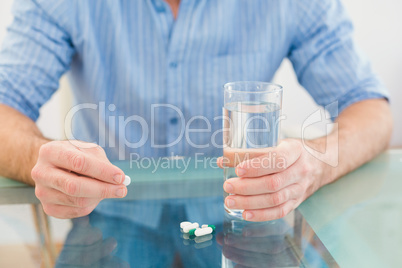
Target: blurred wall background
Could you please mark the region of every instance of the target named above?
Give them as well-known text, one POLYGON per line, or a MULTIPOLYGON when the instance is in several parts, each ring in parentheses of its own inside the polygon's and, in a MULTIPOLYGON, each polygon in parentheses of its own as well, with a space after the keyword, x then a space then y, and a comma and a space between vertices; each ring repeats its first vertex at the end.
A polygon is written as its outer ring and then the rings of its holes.
MULTIPOLYGON (((402 18, 399 13, 402 8, 402 1, 396 0, 385 0, 381 1, 373 0, 343 0, 355 24, 355 37, 359 45, 363 50, 371 58, 373 67, 383 80, 391 93, 391 102, 395 123, 392 146, 402 146, 402 86, 398 83, 402 68, 402 18)), ((283 111, 287 118, 282 124, 283 128, 287 130, 290 135, 297 135, 304 120, 312 113, 318 109, 310 97, 298 84, 293 71, 289 62, 285 60, 275 78, 276 82, 283 85, 285 89, 283 111)), ((61 88, 42 109, 38 124, 47 137, 60 139, 64 137, 62 114, 66 112, 69 96, 66 82, 62 79, 61 88)), ((9 24, 12 18, 10 12, 12 0, 0 0, 0 42, 4 38, 7 24, 9 24)), ((324 129, 322 125, 317 129, 324 129)))

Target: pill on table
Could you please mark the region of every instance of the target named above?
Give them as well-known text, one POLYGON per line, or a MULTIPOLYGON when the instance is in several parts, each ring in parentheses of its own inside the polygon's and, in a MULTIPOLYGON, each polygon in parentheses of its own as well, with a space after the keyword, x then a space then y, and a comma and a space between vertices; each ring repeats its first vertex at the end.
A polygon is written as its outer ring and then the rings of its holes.
POLYGON ((125 175, 125 178, 123 183, 126 187, 127 186, 131 184, 131 178, 129 176, 125 175))
POLYGON ((184 228, 186 226, 191 224, 192 223, 188 221, 184 221, 180 223, 180 228, 184 228))
POLYGON ((192 229, 194 229, 199 227, 199 224, 195 222, 196 223, 189 224, 191 225, 187 225, 183 228, 183 232, 185 233, 187 233, 192 229))
POLYGON ((198 229, 202 229, 200 228, 195 228, 190 230, 189 229, 189 233, 188 231, 189 235, 195 235, 195 231, 198 229))
POLYGON ((203 227, 201 228, 204 228, 211 227, 214 231, 216 227, 214 226, 216 225, 209 225, 205 224, 201 226, 203 227))
POLYGON ((194 232, 195 236, 203 236, 209 234, 210 234, 214 231, 213 230, 211 227, 207 227, 205 228, 200 228, 195 230, 194 232))

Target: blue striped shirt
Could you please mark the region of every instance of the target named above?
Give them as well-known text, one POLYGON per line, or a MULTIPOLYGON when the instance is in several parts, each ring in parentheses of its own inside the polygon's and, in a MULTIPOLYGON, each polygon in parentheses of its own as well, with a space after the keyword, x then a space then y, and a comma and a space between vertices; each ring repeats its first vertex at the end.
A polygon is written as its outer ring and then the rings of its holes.
POLYGON ((222 127, 219 117, 223 101, 222 85, 227 82, 245 80, 270 81, 285 56, 291 60, 300 82, 313 97, 318 104, 324 106, 338 100, 340 111, 352 103, 365 99, 387 97, 387 92, 374 74, 367 59, 360 53, 352 39, 352 25, 341 3, 335 0, 262 0, 258 1, 210 0, 181 0, 178 18, 175 22, 168 4, 161 0, 102 0, 61 0, 57 1, 33 0, 16 0, 13 7, 14 20, 9 29, 0 53, 0 102, 15 108, 34 120, 38 118, 40 108, 51 96, 58 87, 59 78, 69 69, 75 104, 89 103, 97 105, 77 111, 73 119, 73 136, 84 141, 96 142, 105 148, 110 158, 128 158, 129 152, 135 152, 143 156, 191 155, 197 152, 207 155, 220 155, 222 150, 213 144, 221 144, 221 135, 211 136, 222 127), (186 125, 190 129, 205 129, 204 133, 186 131, 186 125))
MULTIPOLYGON (((222 122, 216 117, 222 114, 223 97, 222 84, 232 81, 270 81, 284 58, 290 59, 300 82, 319 105, 325 106, 337 100, 339 112, 353 103, 366 99, 387 97, 387 91, 373 72, 367 59, 356 46, 352 38, 353 26, 340 1, 336 0, 181 0, 178 17, 175 21, 168 4, 161 0, 15 0, 13 8, 14 19, 5 38, 0 54, 0 102, 16 109, 34 120, 38 118, 40 108, 58 88, 59 78, 68 71, 75 104, 87 104, 73 116, 73 138, 101 144, 110 159, 128 159, 130 153, 154 157, 176 155, 186 156, 198 153, 205 155, 221 155, 221 132, 222 122), (185 127, 202 130, 198 132, 186 131, 185 127)), ((330 111, 334 118, 338 114, 330 111)))

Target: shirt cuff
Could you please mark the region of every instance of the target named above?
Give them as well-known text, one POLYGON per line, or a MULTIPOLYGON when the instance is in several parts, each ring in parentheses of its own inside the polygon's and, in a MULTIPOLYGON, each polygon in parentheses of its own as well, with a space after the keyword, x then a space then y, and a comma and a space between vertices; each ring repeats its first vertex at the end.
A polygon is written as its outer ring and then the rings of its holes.
POLYGON ((385 99, 389 102, 389 97, 388 93, 386 89, 371 87, 373 88, 365 88, 365 91, 359 90, 353 90, 344 95, 337 100, 329 104, 324 107, 329 113, 333 120, 337 118, 342 111, 351 105, 357 102, 370 99, 385 99))
POLYGON ((39 112, 32 109, 31 105, 24 101, 23 99, 14 97, 7 94, 7 89, 1 88, 0 86, 0 104, 3 104, 15 109, 26 116, 35 121, 37 120, 39 116, 39 112))

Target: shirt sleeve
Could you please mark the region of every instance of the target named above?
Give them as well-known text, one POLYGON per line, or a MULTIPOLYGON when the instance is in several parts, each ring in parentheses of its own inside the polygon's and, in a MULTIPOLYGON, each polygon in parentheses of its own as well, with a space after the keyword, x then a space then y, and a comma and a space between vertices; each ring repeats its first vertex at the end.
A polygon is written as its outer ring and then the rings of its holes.
POLYGON ((294 2, 296 18, 294 38, 290 52, 288 56, 293 65, 300 84, 309 92, 316 102, 328 110, 332 118, 336 118, 341 111, 350 105, 361 100, 377 98, 388 98, 388 92, 382 83, 373 71, 367 58, 358 48, 353 39, 353 25, 344 8, 339 0, 299 0, 294 2))
POLYGON ((12 23, 8 28, 0 53, 0 103, 5 104, 21 112, 35 121, 38 117, 40 108, 51 96, 58 88, 60 78, 69 68, 74 52, 74 48, 72 44, 68 33, 53 20, 41 7, 35 0, 15 0, 13 6, 12 10, 14 18, 12 23))

